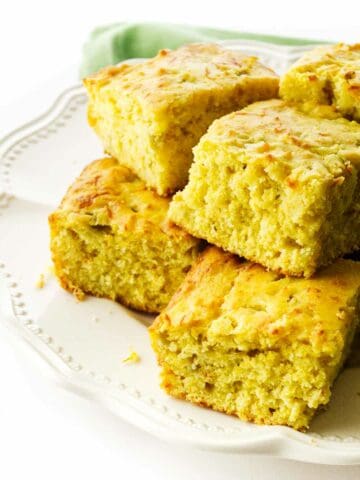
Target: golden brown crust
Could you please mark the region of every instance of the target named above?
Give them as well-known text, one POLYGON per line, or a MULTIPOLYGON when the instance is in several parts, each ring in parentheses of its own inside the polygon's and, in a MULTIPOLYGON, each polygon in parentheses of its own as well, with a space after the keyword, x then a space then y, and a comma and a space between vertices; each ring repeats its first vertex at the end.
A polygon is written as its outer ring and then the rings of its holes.
POLYGON ((186 232, 168 220, 167 213, 170 199, 161 197, 149 188, 129 169, 111 157, 106 157, 91 162, 69 188, 61 203, 59 210, 63 210, 102 217, 105 223, 117 224, 122 229, 128 231, 137 230, 158 229, 170 236, 191 238, 186 232))
POLYGON ((105 85, 111 82, 124 89, 129 94, 135 92, 148 102, 159 105, 169 96, 176 97, 190 95, 194 88, 205 89, 218 84, 225 86, 232 83, 238 85, 240 76, 247 76, 271 78, 277 81, 278 77, 273 70, 259 63, 257 58, 244 55, 239 51, 232 51, 215 44, 190 44, 174 50, 162 50, 153 58, 139 64, 129 65, 123 64, 107 67, 84 79, 85 86, 90 89, 105 85))
MULTIPOLYGON (((196 326, 202 326, 208 328, 222 316, 226 317, 232 309, 235 317, 238 308, 246 308, 249 325, 244 329, 244 334, 259 341, 259 335, 264 336, 274 344, 280 339, 290 338, 292 335, 298 339, 303 337, 316 343, 326 341, 326 336, 319 332, 343 328, 343 319, 336 316, 336 312, 345 308, 349 293, 360 286, 360 264, 351 260, 339 259, 328 267, 322 269, 311 279, 299 279, 295 277, 287 277, 272 271, 268 271, 259 264, 243 261, 236 256, 225 252, 211 245, 199 257, 167 307, 156 319, 151 328, 154 332, 158 329, 173 329, 196 326), (278 318, 286 315, 286 324, 282 324, 281 328, 277 327, 278 318), (288 304, 290 297, 292 307, 288 304)), ((238 323, 234 318, 234 323, 230 325, 215 327, 220 334, 230 335, 232 330, 240 334, 238 323)))

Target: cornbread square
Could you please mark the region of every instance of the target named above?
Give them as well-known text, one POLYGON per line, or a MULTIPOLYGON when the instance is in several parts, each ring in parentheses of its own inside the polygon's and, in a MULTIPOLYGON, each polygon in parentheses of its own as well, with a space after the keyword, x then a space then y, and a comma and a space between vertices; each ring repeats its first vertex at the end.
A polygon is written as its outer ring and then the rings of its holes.
POLYGON ((210 246, 199 258, 166 309, 159 315, 150 329, 152 344, 162 369, 162 386, 170 395, 260 424, 285 425, 301 430, 307 428, 315 412, 329 402, 333 383, 349 351, 360 316, 360 263, 341 259, 309 279, 285 277, 266 270, 258 264, 248 262, 242 263, 239 258, 210 246))
POLYGON ((321 46, 307 53, 293 65, 282 78, 280 84, 280 96, 287 101, 303 103, 308 110, 312 110, 315 104, 331 105, 344 116, 355 120, 360 121, 360 44, 351 45, 340 44, 328 46, 321 46))
POLYGON ((183 280, 199 251, 201 242, 165 220, 170 199, 161 198, 154 192, 146 189, 145 185, 128 169, 112 158, 103 158, 92 163, 84 169, 80 176, 69 189, 60 206, 49 218, 51 233, 51 249, 56 274, 62 286, 80 298, 86 293, 116 300, 132 308, 147 312, 159 312, 168 302, 174 292, 183 280))
POLYGON ((273 98, 278 95, 278 77, 273 71, 260 64, 255 57, 248 57, 236 51, 231 51, 214 44, 191 44, 173 51, 163 50, 154 58, 138 64, 113 66, 106 68, 84 80, 89 95, 88 120, 103 142, 106 151, 127 166, 161 195, 166 195, 183 187, 186 183, 192 158, 192 149, 214 119, 258 100, 273 98))
POLYGON ((259 102, 215 121, 194 149, 194 162, 191 168, 189 182, 183 191, 176 194, 170 206, 169 217, 193 235, 276 271, 289 275, 310 277, 320 266, 328 264, 338 257, 360 247, 360 125, 341 118, 334 120, 309 117, 280 100, 272 100, 265 102, 259 102))

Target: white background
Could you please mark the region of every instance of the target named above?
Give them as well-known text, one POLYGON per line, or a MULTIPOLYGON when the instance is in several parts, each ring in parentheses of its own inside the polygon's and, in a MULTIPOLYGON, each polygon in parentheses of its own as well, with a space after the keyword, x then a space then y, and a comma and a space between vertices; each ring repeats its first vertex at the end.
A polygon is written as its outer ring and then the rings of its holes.
MULTIPOLYGON (((11 335, 0 322, 0 480, 30 479, 112 479, 119 478, 156 480, 199 479, 216 480, 281 479, 292 480, 305 479, 360 479, 360 467, 333 467, 309 465, 280 460, 219 454, 190 450, 164 443, 120 421, 93 405, 54 385, 50 380, 40 376, 37 366, 38 361, 18 347, 11 335)), ((253 0, 249 2, 223 0, 219 2, 188 0, 174 1, 102 0, 97 2, 55 1, 29 1, 9 0, 2 7, 0 19, 0 136, 47 108, 61 87, 76 81, 76 68, 81 55, 81 46, 90 30, 97 25, 120 21, 158 21, 204 25, 258 32, 353 42, 360 41, 360 2, 347 0, 337 1, 267 1, 253 0)))

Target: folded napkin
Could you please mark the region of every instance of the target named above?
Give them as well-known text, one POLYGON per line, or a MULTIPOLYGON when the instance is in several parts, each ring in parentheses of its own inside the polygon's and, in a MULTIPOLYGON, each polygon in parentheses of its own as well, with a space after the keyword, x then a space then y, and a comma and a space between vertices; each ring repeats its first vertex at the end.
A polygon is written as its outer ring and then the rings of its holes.
POLYGON ((239 39, 256 40, 281 45, 306 45, 319 42, 307 39, 290 38, 259 34, 247 33, 228 30, 220 30, 211 28, 149 23, 117 23, 95 29, 91 34, 83 49, 83 55, 80 70, 80 76, 83 77, 107 65, 115 64, 123 60, 131 58, 145 58, 154 56, 161 48, 176 48, 183 44, 195 42, 208 42, 222 40, 232 40, 239 39))

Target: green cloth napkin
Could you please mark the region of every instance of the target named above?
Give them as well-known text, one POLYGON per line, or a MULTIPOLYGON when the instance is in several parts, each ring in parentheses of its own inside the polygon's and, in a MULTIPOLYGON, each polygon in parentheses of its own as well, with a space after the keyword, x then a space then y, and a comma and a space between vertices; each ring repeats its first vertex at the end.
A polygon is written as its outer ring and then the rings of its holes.
POLYGON ((315 40, 280 37, 269 35, 247 33, 228 30, 220 30, 211 28, 149 23, 118 23, 96 28, 91 34, 83 49, 83 56, 80 71, 81 78, 107 65, 115 64, 123 60, 131 58, 145 58, 154 56, 161 48, 168 48, 172 49, 187 43, 223 40, 245 39, 262 41, 280 45, 302 46, 317 43, 315 40))

